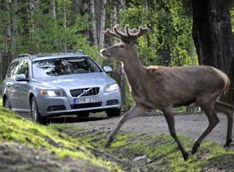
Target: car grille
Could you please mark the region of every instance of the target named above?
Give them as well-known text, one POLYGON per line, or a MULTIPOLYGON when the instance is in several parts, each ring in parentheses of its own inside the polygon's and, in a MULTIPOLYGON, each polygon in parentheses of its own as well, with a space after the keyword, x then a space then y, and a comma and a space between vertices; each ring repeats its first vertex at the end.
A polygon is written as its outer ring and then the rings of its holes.
POLYGON ((85 88, 77 89, 70 90, 70 93, 72 96, 73 97, 89 96, 98 95, 100 90, 100 88, 98 87, 93 87, 89 88, 85 88))
POLYGON ((102 102, 95 102, 97 103, 92 103, 82 104, 78 104, 74 105, 76 104, 71 105, 71 108, 74 109, 85 108, 98 107, 102 105, 102 102))

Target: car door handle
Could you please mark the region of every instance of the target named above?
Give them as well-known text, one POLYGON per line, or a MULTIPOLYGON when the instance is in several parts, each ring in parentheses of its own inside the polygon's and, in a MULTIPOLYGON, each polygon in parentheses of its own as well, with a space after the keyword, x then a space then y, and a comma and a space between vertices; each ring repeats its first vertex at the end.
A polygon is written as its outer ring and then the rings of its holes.
POLYGON ((6 84, 7 87, 11 87, 11 84, 6 84))

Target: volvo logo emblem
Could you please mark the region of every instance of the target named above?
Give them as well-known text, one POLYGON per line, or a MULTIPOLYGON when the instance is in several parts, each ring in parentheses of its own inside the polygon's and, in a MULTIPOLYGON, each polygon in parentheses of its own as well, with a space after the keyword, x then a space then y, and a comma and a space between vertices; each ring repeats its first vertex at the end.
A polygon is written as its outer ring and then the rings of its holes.
POLYGON ((81 94, 77 96, 78 98, 82 96, 87 94, 92 88, 92 87, 86 90, 83 90, 81 94))
POLYGON ((83 94, 87 94, 89 90, 83 90, 83 94))

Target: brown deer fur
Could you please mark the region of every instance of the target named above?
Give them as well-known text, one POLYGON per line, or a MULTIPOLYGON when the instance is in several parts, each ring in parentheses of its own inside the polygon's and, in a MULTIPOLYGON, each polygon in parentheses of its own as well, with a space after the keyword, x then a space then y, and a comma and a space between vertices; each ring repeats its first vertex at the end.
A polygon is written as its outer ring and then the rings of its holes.
POLYGON ((208 117, 209 125, 202 134, 195 142, 192 150, 192 154, 196 153, 197 149, 204 138, 209 134, 219 121, 216 112, 221 112, 225 114, 228 119, 227 136, 225 146, 229 147, 232 140, 233 114, 233 106, 223 103, 218 100, 223 91, 227 92, 230 82, 228 76, 221 71, 213 67, 209 66, 174 67, 172 68, 160 66, 151 66, 147 67, 141 64, 135 46, 138 37, 148 32, 148 28, 141 27, 137 30, 135 29, 131 30, 127 25, 125 28, 125 33, 121 32, 118 26, 114 26, 112 31, 108 29, 105 32, 107 35, 118 38, 123 41, 111 47, 100 50, 103 56, 112 57, 122 62, 131 90, 132 96, 135 101, 135 106, 129 111, 122 116, 116 128, 112 131, 106 144, 106 147, 110 146, 118 131, 125 122, 130 119, 140 115, 144 115, 148 111, 152 109, 158 109, 163 112, 168 124, 170 133, 175 140, 186 161, 188 158, 188 154, 179 140, 176 133, 174 117, 172 113, 172 108, 178 106, 194 103, 198 106, 200 106, 207 116, 208 117))

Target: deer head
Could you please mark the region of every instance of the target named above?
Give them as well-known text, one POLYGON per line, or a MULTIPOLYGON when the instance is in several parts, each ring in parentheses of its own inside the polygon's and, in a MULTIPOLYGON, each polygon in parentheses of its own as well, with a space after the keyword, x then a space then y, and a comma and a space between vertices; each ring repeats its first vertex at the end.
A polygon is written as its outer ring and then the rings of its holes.
POLYGON ((137 42, 137 38, 143 35, 148 32, 149 29, 147 27, 145 28, 139 27, 138 30, 134 28, 135 29, 129 29, 129 27, 127 24, 125 27, 125 33, 124 33, 120 30, 118 25, 117 25, 115 26, 114 26, 112 31, 109 29, 108 28, 105 32, 106 35, 117 38, 121 40, 121 42, 114 45, 108 48, 103 49, 102 48, 101 53, 103 56, 112 57, 116 58, 118 60, 123 61, 132 57, 133 56, 137 55, 137 53, 135 47, 135 46, 137 42))

